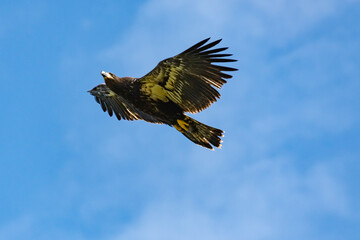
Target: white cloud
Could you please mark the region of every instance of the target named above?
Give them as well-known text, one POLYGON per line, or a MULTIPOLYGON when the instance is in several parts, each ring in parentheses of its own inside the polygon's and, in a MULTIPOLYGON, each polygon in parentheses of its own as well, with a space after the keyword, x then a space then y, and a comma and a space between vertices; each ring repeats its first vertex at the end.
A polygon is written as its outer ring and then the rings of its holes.
MULTIPOLYGON (((221 121, 223 126, 231 129, 226 135, 223 150, 209 153, 198 148, 185 148, 189 153, 173 148, 183 163, 179 169, 166 176, 166 180, 157 178, 156 170, 148 179, 156 186, 160 186, 160 182, 167 181, 158 189, 164 191, 156 200, 148 203, 145 211, 128 227, 115 234, 112 240, 131 239, 302 239, 311 239, 322 231, 314 218, 325 213, 340 219, 350 219, 351 202, 341 179, 337 174, 336 160, 319 159, 307 164, 301 172, 297 167, 296 161, 307 161, 302 157, 290 152, 279 151, 273 156, 274 151, 293 138, 305 141, 328 132, 336 134, 352 127, 355 122, 349 110, 344 110, 345 118, 336 114, 342 111, 339 106, 328 107, 340 97, 334 94, 332 100, 319 93, 319 87, 332 83, 331 75, 326 75, 327 66, 322 57, 330 50, 332 54, 341 54, 341 49, 334 50, 332 43, 320 41, 302 45, 272 61, 263 57, 270 47, 278 47, 313 29, 328 17, 336 15, 345 2, 335 1, 289 1, 281 0, 273 2, 257 1, 178 1, 174 3, 158 0, 147 2, 138 14, 130 32, 115 45, 104 50, 100 57, 115 60, 130 71, 138 71, 140 75, 154 67, 157 62, 196 41, 208 34, 218 37, 224 36, 224 45, 230 46, 230 52, 235 52, 240 61, 241 72, 237 73, 231 88, 244 87, 242 94, 222 103, 221 107, 214 106, 217 112, 200 114, 195 118, 211 119, 214 124, 219 113, 230 118, 221 121), (291 84, 295 85, 294 89, 304 89, 319 95, 310 95, 302 99, 288 91, 291 84), (309 64, 301 67, 318 66, 311 70, 312 76, 304 71, 305 80, 300 79, 301 74, 296 67, 296 60, 309 64), (289 70, 288 80, 276 79, 284 68, 289 70), (235 110, 237 119, 230 119, 235 110), (237 106, 231 105, 232 101, 238 101, 237 106), (125 57, 121 54, 130 54, 125 57)), ((223 98, 233 93, 229 87, 223 98)), ((157 163, 158 169, 165 169, 165 165, 157 163)), ((149 167, 148 172, 155 171, 149 167)))
POLYGON ((326 211, 330 215, 346 217, 349 211, 348 207, 347 196, 340 181, 331 174, 334 169, 322 164, 315 166, 302 174, 298 173, 286 157, 285 159, 269 159, 247 165, 237 170, 226 169, 225 175, 217 174, 204 179, 196 175, 195 171, 186 177, 193 183, 186 186, 190 188, 175 198, 169 197, 149 205, 138 220, 110 239, 112 240, 133 239, 203 239, 290 239, 310 239, 311 235, 319 231, 311 218, 326 211))
POLYGON ((312 239, 320 232, 316 217, 325 213, 340 219, 351 219, 349 212, 352 206, 342 178, 337 175, 337 159, 313 159, 307 162, 309 156, 301 156, 296 152, 281 150, 288 141, 295 138, 302 143, 317 137, 322 138, 324 133, 337 134, 354 126, 355 122, 349 109, 342 108, 345 104, 336 105, 342 93, 331 94, 332 98, 318 90, 332 84, 334 80, 327 70, 333 66, 329 56, 342 54, 339 44, 324 40, 301 44, 271 60, 265 57, 271 47, 278 47, 311 30, 327 18, 336 15, 343 3, 339 1, 291 1, 279 0, 271 2, 259 1, 176 1, 154 0, 146 3, 134 17, 132 28, 113 46, 106 47, 98 57, 119 75, 141 76, 152 69, 158 61, 177 53, 196 41, 209 36, 224 37, 223 45, 230 46, 229 52, 234 53, 239 60, 240 70, 222 92, 224 96, 212 109, 195 117, 211 125, 221 123, 227 131, 223 150, 211 152, 194 145, 174 130, 164 126, 123 122, 118 124, 135 126, 129 131, 121 132, 124 128, 113 130, 116 123, 102 126, 103 134, 93 150, 101 160, 91 162, 98 175, 107 175, 104 181, 92 187, 98 191, 86 189, 81 201, 81 212, 86 219, 91 219, 102 211, 107 211, 112 207, 124 207, 119 202, 141 199, 138 215, 120 231, 113 233, 111 240, 154 239, 312 239), (299 161, 304 163, 303 169, 297 167, 299 161), (112 172, 115 165, 120 172, 112 172), (126 162, 131 162, 132 167, 127 167, 126 162), (308 93, 298 95, 296 91, 308 93))
POLYGON ((226 42, 233 41, 232 49, 236 48, 243 51, 256 51, 255 47, 259 47, 259 40, 263 41, 263 45, 276 44, 282 44, 299 34, 323 19, 335 13, 338 8, 342 6, 342 2, 334 0, 329 1, 323 0, 314 2, 309 0, 303 1, 280 0, 274 1, 237 1, 231 0, 221 1, 217 0, 205 1, 194 1, 182 0, 175 3, 162 0, 153 0, 146 3, 139 11, 133 23, 132 29, 122 37, 118 43, 104 50, 100 56, 111 61, 116 60, 122 66, 130 71, 136 71, 133 66, 140 68, 139 73, 144 73, 152 67, 159 61, 171 54, 177 54, 175 46, 180 50, 195 41, 199 41, 211 35, 215 38, 224 37, 226 42))

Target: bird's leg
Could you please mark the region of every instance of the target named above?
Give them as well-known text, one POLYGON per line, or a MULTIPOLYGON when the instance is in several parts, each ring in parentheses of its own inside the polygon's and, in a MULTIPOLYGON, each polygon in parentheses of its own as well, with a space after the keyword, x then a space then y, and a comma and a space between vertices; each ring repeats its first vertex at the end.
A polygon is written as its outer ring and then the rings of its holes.
POLYGON ((178 125, 182 128, 180 129, 182 129, 186 131, 188 131, 189 127, 189 124, 186 122, 182 120, 178 119, 177 120, 178 125))

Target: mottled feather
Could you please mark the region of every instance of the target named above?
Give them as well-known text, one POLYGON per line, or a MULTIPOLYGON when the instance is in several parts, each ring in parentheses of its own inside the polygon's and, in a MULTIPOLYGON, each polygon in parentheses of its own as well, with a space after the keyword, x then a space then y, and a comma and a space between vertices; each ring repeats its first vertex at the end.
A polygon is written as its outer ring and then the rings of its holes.
POLYGON ((233 78, 228 72, 235 71, 238 69, 220 65, 224 63, 237 61, 228 57, 232 54, 222 53, 228 48, 214 48, 221 40, 221 39, 208 43, 209 38, 194 45, 176 56, 163 60, 149 73, 143 77, 138 79, 131 77, 119 77, 112 73, 102 71, 101 74, 104 78, 105 84, 101 84, 89 91, 95 98, 96 102, 100 104, 102 110, 111 116, 115 115, 118 119, 133 120, 137 120, 141 119, 149 122, 166 124, 173 127, 193 142, 209 149, 213 149, 213 146, 220 148, 223 135, 223 131, 219 129, 206 125, 184 114, 184 112, 196 113, 208 107, 220 97, 218 90, 226 83, 226 79, 233 78))
POLYGON ((209 49, 220 43, 221 39, 215 41, 207 44, 209 38, 198 43, 181 53, 171 58, 166 59, 162 61, 149 73, 138 80, 143 86, 141 90, 151 98, 157 101, 166 101, 170 100, 174 102, 186 112, 196 113, 203 110, 208 107, 220 97, 219 93, 215 88, 220 89, 226 80, 233 76, 222 72, 235 71, 238 69, 212 64, 218 62, 233 62, 237 60, 226 58, 232 54, 218 54, 228 48, 209 49), (153 91, 148 91, 150 86, 153 91))
POLYGON ((95 99, 101 106, 104 112, 108 112, 111 117, 114 113, 118 120, 124 119, 125 120, 137 120, 141 119, 149 122, 156 123, 163 123, 151 115, 150 115, 136 108, 130 103, 122 97, 111 90, 104 84, 101 84, 89 91, 93 96, 94 94, 95 99))

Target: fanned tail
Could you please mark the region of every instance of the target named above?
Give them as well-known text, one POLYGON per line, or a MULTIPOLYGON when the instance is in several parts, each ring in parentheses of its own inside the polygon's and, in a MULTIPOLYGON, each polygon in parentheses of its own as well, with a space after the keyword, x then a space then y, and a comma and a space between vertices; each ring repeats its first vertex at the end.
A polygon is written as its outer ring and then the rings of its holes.
POLYGON ((222 140, 219 138, 223 136, 223 131, 219 129, 211 127, 200 122, 194 119, 186 116, 182 119, 178 119, 176 124, 173 125, 176 129, 193 142, 197 144, 210 149, 213 150, 213 146, 221 148, 221 144, 222 140))

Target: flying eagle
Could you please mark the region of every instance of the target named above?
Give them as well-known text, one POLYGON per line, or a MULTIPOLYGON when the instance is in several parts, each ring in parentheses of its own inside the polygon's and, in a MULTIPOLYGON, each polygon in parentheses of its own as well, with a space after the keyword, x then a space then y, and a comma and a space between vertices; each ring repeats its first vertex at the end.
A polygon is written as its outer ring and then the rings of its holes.
POLYGON ((220 148, 222 140, 223 134, 222 130, 205 125, 186 115, 185 112, 192 113, 197 113, 207 108, 221 96, 215 88, 220 89, 226 80, 233 76, 223 72, 234 71, 238 69, 212 64, 219 62, 233 62, 237 60, 226 58, 233 54, 220 53, 228 48, 212 48, 221 41, 221 39, 208 43, 209 37, 175 56, 162 61, 150 72, 141 78, 125 77, 119 78, 113 73, 102 71, 101 74, 104 78, 105 84, 100 84, 88 92, 94 96, 96 101, 100 104, 104 112, 107 111, 110 116, 115 115, 119 121, 120 119, 131 120, 137 120, 141 119, 151 123, 166 124, 173 127, 195 143, 213 150, 213 146, 220 148))

